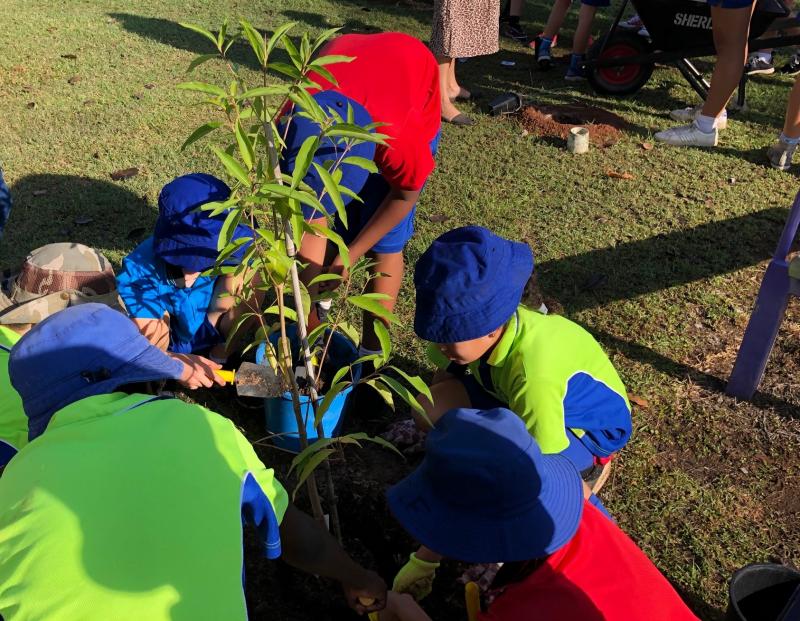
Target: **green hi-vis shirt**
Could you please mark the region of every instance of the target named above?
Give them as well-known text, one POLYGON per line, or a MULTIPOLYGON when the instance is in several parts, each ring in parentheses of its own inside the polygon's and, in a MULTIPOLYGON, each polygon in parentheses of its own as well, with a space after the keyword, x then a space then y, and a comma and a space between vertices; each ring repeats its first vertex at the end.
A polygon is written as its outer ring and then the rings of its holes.
POLYGON ((6 621, 244 621, 247 617, 243 587, 243 520, 254 521, 264 539, 266 556, 273 558, 281 552, 278 528, 289 502, 285 491, 230 421, 202 407, 173 399, 155 400, 149 396, 114 393, 81 399, 56 413, 44 434, 27 445, 11 462, 0 482, 0 615, 6 621))
MULTIPOLYGON (((630 407, 624 386, 612 364, 595 339, 579 325, 561 316, 543 314, 520 305, 514 316, 507 322, 503 335, 485 359, 468 364, 469 371, 485 390, 520 416, 544 453, 559 453, 570 445, 566 430, 571 429, 595 456, 605 457, 621 449, 630 437, 631 429, 630 407)), ((434 344, 428 348, 429 357, 439 367, 446 370, 451 363, 434 344)))
POLYGON ((8 364, 10 348, 20 339, 20 335, 4 326, 0 326, 0 467, 4 466, 14 454, 27 444, 28 438, 28 427, 27 418, 24 412, 21 399, 11 384, 8 372, 8 364))

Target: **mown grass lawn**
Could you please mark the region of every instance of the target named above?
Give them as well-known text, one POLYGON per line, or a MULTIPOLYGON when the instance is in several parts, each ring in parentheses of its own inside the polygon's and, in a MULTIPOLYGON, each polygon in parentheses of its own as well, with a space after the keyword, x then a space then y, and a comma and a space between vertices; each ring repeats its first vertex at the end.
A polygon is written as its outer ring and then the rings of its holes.
MULTIPOLYGON (((543 103, 587 102, 619 113, 636 128, 615 146, 574 158, 556 141, 525 135, 515 119, 486 117, 469 105, 463 107, 480 120, 474 128, 445 127, 437 170, 421 199, 416 236, 407 251, 410 265, 436 235, 451 227, 476 223, 532 244, 543 290, 603 342, 637 401, 634 436, 603 493, 608 508, 707 620, 722 618, 729 573, 747 562, 774 559, 800 564, 800 390, 795 380, 800 343, 797 309, 791 309, 755 403, 738 403, 722 394, 763 270, 798 186, 796 174, 776 172, 762 165, 763 150, 779 129, 791 80, 775 76, 755 79, 749 89, 750 111, 734 117, 717 150, 642 149, 653 133, 669 125, 667 110, 694 102, 694 95, 674 70, 659 68, 641 93, 630 99, 605 99, 561 81, 561 65, 549 74, 531 73, 523 49, 504 40, 500 54, 457 65, 464 84, 490 95, 513 89, 543 103), (630 172, 633 180, 610 179, 607 170, 630 172), (500 66, 501 59, 517 61, 514 67, 500 66)), ((224 17, 246 17, 263 30, 292 19, 313 32, 335 25, 350 31, 402 30, 427 39, 431 14, 429 6, 417 0, 212 0, 74 0, 70 2, 28 0, 14 3, 0 23, 0 158, 17 204, 0 247, 0 265, 18 263, 30 249, 49 242, 71 240, 97 246, 116 263, 153 227, 159 188, 172 177, 192 170, 219 171, 213 156, 201 145, 180 153, 181 142, 208 115, 191 94, 175 90, 194 54, 209 51, 202 38, 179 27, 180 20, 217 28, 224 17), (111 171, 136 166, 140 174, 128 181, 111 181, 111 171)), ((404 324, 393 333, 404 364, 425 371, 422 346, 412 334, 413 292, 408 277, 399 309, 404 324)), ((525 26, 537 33, 547 15, 547 3, 528 2, 525 26)), ((222 70, 207 64, 201 74, 209 81, 222 78, 222 70)), ((433 595, 435 610, 443 610, 456 598, 433 595)), ((265 581, 263 598, 278 597, 278 585, 265 581)), ((251 610, 252 618, 270 618, 268 605, 251 610)), ((560 53, 565 53, 574 22, 567 23, 560 53)), ((358 537, 359 523, 344 523, 350 537, 358 537)), ((246 425, 254 440, 260 431, 252 421, 246 425)), ((454 611, 439 618, 464 618, 454 611)), ((268 462, 276 453, 261 452, 268 462)))

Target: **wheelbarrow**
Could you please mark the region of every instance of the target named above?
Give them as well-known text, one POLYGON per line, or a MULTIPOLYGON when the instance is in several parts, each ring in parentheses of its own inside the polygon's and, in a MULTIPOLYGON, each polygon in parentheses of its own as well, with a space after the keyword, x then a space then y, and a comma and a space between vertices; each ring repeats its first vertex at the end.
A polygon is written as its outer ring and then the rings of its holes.
MULTIPOLYGON (((632 94, 640 90, 650 78, 656 63, 675 65, 689 84, 704 101, 710 85, 690 59, 716 55, 713 40, 710 8, 704 0, 624 0, 609 30, 595 42, 588 52, 585 64, 589 83, 598 94, 620 96, 632 94), (620 28, 619 24, 629 4, 636 10, 649 34, 649 38, 620 28)), ((766 30, 798 25, 794 20, 788 19, 789 11, 782 0, 757 0, 750 27, 749 40, 749 52, 800 44, 800 35, 763 37, 766 30)), ((746 75, 744 71, 737 98, 740 109, 745 105, 746 75)))

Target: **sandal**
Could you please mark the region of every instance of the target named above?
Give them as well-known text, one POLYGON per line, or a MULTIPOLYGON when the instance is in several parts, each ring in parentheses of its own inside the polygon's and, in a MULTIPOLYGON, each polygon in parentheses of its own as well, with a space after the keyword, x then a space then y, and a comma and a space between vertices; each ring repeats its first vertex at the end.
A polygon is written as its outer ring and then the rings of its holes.
POLYGON ((459 126, 468 126, 475 125, 475 121, 470 117, 463 113, 459 113, 459 114, 449 119, 442 117, 442 121, 449 123, 459 126))

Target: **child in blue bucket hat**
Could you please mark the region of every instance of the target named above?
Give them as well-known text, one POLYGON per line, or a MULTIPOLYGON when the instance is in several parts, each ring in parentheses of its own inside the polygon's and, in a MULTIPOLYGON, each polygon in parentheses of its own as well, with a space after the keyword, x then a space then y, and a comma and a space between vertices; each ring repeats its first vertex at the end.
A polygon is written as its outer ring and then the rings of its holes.
MULTIPOLYGON (((352 110, 355 123, 363 126, 375 122, 383 124, 376 130, 387 136, 386 145, 361 144, 349 153, 374 161, 378 171, 372 174, 352 164, 343 164, 341 184, 360 200, 344 195, 347 223, 337 216, 332 224, 347 245, 351 261, 366 255, 375 262, 368 288, 370 292, 386 294, 388 298, 380 303, 392 310, 401 286, 404 267, 403 250, 414 232, 414 220, 418 198, 435 167, 441 125, 438 66, 432 53, 421 41, 404 33, 388 32, 368 35, 349 34, 337 37, 322 48, 319 54, 350 57, 352 61, 327 64, 325 74, 311 73, 310 78, 321 88, 310 91, 320 105, 346 118, 348 110, 352 110)), ((304 281, 309 282, 323 270, 346 276, 343 262, 324 236, 305 235, 299 254, 310 264, 303 274, 304 281)), ((282 170, 291 174, 295 157, 306 138, 320 133, 316 124, 295 115, 289 128, 282 170)), ((365 313, 360 355, 374 354, 380 350, 380 342, 374 331, 375 314, 365 313)), ((317 153, 316 160, 319 165, 341 153, 342 147, 328 141, 317 153)), ((303 181, 319 192, 323 186, 313 166, 303 181)), ((325 215, 306 209, 304 216, 316 224, 327 225, 325 215)), ((336 215, 332 203, 328 197, 322 203, 330 216, 336 215)))
MULTIPOLYGON (((214 265, 218 253, 217 242, 226 213, 211 217, 208 212, 200 209, 205 203, 226 201, 231 191, 224 182, 208 174, 194 173, 178 177, 163 187, 159 197, 159 213, 153 235, 142 242, 123 260, 121 273, 117 276, 118 288, 129 314, 139 329, 153 344, 195 367, 198 372, 190 388, 224 383, 214 372, 227 357, 226 340, 242 311, 231 295, 238 289, 238 280, 232 275, 215 277, 202 274, 214 265)), ((253 237, 250 228, 240 224, 234 231, 233 239, 245 239, 253 237)), ((233 264, 240 261, 248 245, 244 244, 229 258, 233 264)))
POLYGON ((286 491, 231 421, 201 406, 158 394, 153 383, 182 377, 185 366, 148 342, 127 317, 102 304, 90 303, 61 310, 40 323, 17 342, 10 355, 9 374, 29 419, 30 441, 6 468, 0 483, 0 615, 6 621, 29 619, 146 620, 196 619, 247 620, 246 602, 242 592, 243 524, 256 526, 266 558, 281 558, 304 571, 336 579, 343 584, 348 603, 360 613, 381 608, 387 596, 385 582, 350 559, 328 532, 290 503, 286 491), (370 607, 358 602, 358 597, 374 599, 370 607))
MULTIPOLYGON (((633 541, 584 496, 581 479, 573 464, 562 455, 545 455, 518 416, 504 408, 490 410, 454 409, 441 416, 427 437, 425 459, 415 471, 387 491, 389 507, 404 529, 425 547, 441 556, 471 563, 504 563, 489 591, 493 600, 486 611, 477 617, 484 621, 697 621, 670 584, 633 541)), ((387 610, 378 617, 383 621, 421 621, 428 618, 412 599, 390 593, 387 610)))
POLYGON ((563 317, 550 315, 528 308, 520 302, 534 266, 533 254, 526 244, 510 241, 476 225, 451 230, 437 238, 419 259, 415 269, 416 306, 414 328, 419 337, 431 343, 427 353, 439 369, 431 387, 433 404, 422 398, 428 420, 417 419, 423 429, 453 407, 489 408, 502 406, 516 412, 545 454, 559 453, 569 458, 597 493, 607 477, 609 459, 626 445, 632 431, 631 414, 625 388, 612 364, 595 339, 579 325, 563 317))

